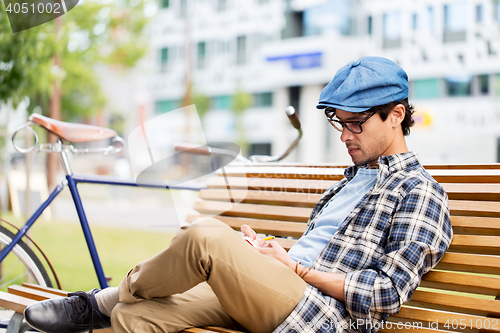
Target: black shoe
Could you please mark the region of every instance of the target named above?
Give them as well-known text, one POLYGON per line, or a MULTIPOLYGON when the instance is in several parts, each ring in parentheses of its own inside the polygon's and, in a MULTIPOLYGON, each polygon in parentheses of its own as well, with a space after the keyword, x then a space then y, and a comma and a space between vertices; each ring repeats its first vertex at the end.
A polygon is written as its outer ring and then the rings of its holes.
POLYGON ((95 294, 101 289, 93 289, 87 293, 81 291, 73 293, 69 293, 66 298, 46 300, 36 303, 26 308, 24 312, 25 318, 29 325, 38 330, 49 333, 72 333, 89 331, 90 333, 94 329, 111 328, 110 318, 101 313, 98 309, 95 298, 95 294))

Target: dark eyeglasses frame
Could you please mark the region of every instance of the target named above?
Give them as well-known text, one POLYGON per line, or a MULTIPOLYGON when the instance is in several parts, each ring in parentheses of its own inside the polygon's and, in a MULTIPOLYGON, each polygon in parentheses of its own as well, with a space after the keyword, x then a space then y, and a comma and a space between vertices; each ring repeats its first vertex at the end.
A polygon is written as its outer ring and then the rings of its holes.
POLYGON ((347 128, 348 130, 354 134, 361 134, 362 132, 362 124, 366 122, 372 116, 377 113, 373 111, 363 119, 358 121, 341 121, 333 118, 335 115, 335 111, 331 109, 325 108, 325 114, 330 124, 337 130, 341 132, 343 131, 343 128, 347 128), (359 126, 360 131, 358 132, 355 131, 350 128, 348 124, 354 124, 358 126, 359 126), (335 125, 339 123, 340 127, 340 128, 335 125))

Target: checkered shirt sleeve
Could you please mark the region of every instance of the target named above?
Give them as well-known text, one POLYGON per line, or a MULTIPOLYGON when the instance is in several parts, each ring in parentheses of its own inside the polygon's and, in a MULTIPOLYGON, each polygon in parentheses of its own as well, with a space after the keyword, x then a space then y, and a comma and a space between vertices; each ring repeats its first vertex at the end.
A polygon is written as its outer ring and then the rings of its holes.
MULTIPOLYGON (((353 318, 361 318, 368 322, 373 311, 388 314, 398 313, 402 304, 410 299, 413 291, 417 288, 423 274, 427 272, 439 262, 449 245, 451 233, 447 211, 441 207, 447 206, 447 196, 437 183, 421 182, 408 193, 397 207, 392 219, 391 229, 384 247, 384 255, 375 257, 367 268, 347 273, 344 289, 346 307, 353 318)), ((382 208, 380 214, 391 214, 382 208)), ((381 207, 391 207, 391 205, 380 204, 381 207)))

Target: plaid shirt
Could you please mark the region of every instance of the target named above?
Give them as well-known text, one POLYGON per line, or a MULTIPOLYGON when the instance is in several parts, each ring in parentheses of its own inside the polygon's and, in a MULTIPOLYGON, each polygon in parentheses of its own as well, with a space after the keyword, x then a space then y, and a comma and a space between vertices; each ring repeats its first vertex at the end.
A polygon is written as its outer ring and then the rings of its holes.
MULTIPOLYGON (((334 298, 324 294, 311 285, 307 286, 304 296, 295 308, 275 332, 360 332, 377 331, 390 314, 398 313, 402 304, 409 300, 413 292, 420 283, 422 275, 436 265, 448 248, 452 238, 452 230, 450 221, 447 194, 442 188, 423 168, 413 152, 380 157, 378 161, 379 167, 376 184, 360 201, 340 226, 311 268, 321 271, 346 274, 344 289, 345 302, 341 302, 334 298)), ((305 234, 314 228, 315 220, 327 202, 333 198, 354 176, 359 168, 352 166, 345 170, 345 178, 327 190, 312 211, 305 234)))

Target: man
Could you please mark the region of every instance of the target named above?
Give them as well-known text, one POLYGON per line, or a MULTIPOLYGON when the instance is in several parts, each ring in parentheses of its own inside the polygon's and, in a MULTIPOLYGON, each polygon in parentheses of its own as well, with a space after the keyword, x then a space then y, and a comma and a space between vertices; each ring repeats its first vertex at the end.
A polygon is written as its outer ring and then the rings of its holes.
POLYGON ((133 268, 116 288, 75 293, 64 299, 41 302, 29 307, 25 312, 26 319, 35 328, 48 332, 79 332, 92 328, 112 327, 113 332, 175 332, 191 326, 215 325, 254 332, 355 331, 373 331, 391 314, 397 313, 404 302, 408 301, 424 274, 437 264, 449 246, 452 236, 446 193, 421 166, 415 154, 408 151, 404 138, 413 124, 413 108, 408 103, 408 79, 405 71, 388 59, 375 57, 365 57, 343 66, 322 92, 317 108, 324 109, 328 121, 339 131, 354 164, 345 171, 345 178, 326 191, 312 212, 306 231, 288 253, 277 242, 261 240, 249 226, 242 226, 242 232, 257 242, 260 247, 254 248, 247 244, 239 234, 214 218, 181 229, 166 250, 133 268))

